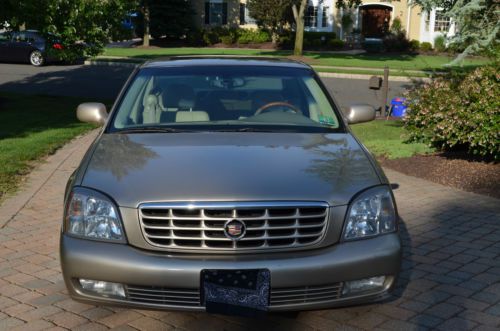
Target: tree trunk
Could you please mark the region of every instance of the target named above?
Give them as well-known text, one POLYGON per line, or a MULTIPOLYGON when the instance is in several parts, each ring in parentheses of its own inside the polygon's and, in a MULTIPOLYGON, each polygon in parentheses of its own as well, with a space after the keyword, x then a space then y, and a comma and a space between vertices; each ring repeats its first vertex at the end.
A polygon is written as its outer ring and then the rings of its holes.
POLYGON ((143 10, 144 27, 143 44, 144 47, 149 47, 150 43, 150 37, 149 39, 150 33, 150 11, 148 1, 144 1, 143 10))
POLYGON ((304 34, 304 13, 308 3, 308 0, 301 0, 300 7, 301 8, 297 9, 296 5, 293 5, 293 12, 295 20, 296 26, 296 35, 294 49, 294 56, 302 56, 303 52, 304 34))

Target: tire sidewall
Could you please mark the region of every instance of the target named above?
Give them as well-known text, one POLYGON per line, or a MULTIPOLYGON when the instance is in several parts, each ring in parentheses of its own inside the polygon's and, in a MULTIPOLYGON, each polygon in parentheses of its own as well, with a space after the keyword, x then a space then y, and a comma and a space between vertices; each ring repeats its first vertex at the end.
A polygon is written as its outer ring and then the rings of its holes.
POLYGON ((45 63, 45 58, 42 52, 38 50, 34 50, 30 53, 29 58, 30 64, 37 67, 43 66, 45 63), (32 59, 33 55, 35 54, 38 53, 40 57, 40 62, 38 63, 34 63, 32 59))

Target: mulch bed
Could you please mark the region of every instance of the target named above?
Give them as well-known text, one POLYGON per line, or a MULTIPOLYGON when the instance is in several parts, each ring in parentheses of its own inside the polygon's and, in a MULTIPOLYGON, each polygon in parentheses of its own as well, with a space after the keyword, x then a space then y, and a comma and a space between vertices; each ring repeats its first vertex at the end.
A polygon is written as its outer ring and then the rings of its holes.
POLYGON ((419 155, 407 158, 397 159, 392 160, 388 159, 379 159, 382 166, 401 172, 408 175, 421 178, 444 185, 454 187, 462 190, 490 196, 500 199, 500 163, 477 160, 471 158, 461 153, 441 153, 443 154, 419 155))

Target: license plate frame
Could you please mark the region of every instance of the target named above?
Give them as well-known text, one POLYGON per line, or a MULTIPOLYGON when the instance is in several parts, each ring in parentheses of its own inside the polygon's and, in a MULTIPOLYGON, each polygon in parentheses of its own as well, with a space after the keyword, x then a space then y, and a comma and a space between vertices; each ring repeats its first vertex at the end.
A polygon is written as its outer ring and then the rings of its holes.
POLYGON ((202 269, 200 276, 200 285, 202 302, 209 313, 215 313, 231 315, 249 316, 250 317, 264 314, 269 310, 271 286, 270 273, 269 269, 202 269))

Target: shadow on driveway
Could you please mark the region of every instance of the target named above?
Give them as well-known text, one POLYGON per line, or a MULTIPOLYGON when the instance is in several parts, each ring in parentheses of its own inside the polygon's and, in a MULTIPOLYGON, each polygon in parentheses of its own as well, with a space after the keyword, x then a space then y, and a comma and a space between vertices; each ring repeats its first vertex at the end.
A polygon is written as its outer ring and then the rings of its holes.
POLYGON ((92 98, 109 99, 115 99, 121 88, 134 68, 123 67, 101 66, 86 66, 82 65, 68 66, 57 65, 39 68, 35 68, 28 65, 14 65, 0 64, 2 78, 0 78, 0 91, 37 95, 53 95, 83 97, 88 97, 91 102, 92 98))

